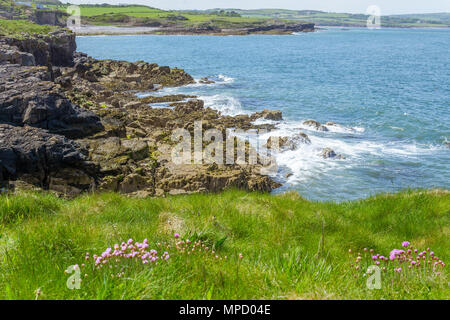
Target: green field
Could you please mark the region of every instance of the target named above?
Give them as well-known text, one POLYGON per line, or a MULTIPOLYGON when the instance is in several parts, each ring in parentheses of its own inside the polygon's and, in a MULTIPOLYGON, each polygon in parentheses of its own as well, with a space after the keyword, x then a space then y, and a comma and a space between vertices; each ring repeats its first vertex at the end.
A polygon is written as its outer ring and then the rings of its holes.
MULTIPOLYGON (((221 28, 242 28, 282 21, 309 23, 314 23, 319 26, 347 26, 351 27, 366 26, 368 15, 362 14, 334 13, 311 10, 261 9, 253 10, 227 9, 223 11, 237 13, 240 17, 217 15, 219 9, 182 11, 166 11, 145 6, 132 5, 126 6, 96 5, 81 6, 81 14, 85 21, 94 24, 112 25, 119 24, 150 24, 156 22, 166 24, 170 23, 186 27, 204 24, 211 24, 221 28)), ((400 15, 382 16, 381 21, 383 27, 450 27, 450 13, 437 13, 435 14, 422 14, 400 15)), ((65 11, 66 5, 54 6, 54 7, 65 11)))
MULTIPOLYGON (((124 6, 116 6, 104 5, 100 6, 94 5, 80 5, 82 22, 86 23, 102 25, 116 25, 125 24, 142 25, 154 23, 171 24, 187 27, 205 24, 212 24, 220 28, 243 28, 266 23, 268 19, 240 17, 226 17, 213 14, 197 13, 193 12, 167 11, 162 10, 145 6, 134 5, 124 6)), ((50 7, 66 12, 67 5, 55 5, 50 7)))
POLYGON ((213 195, 194 195, 159 198, 135 199, 116 194, 93 194, 70 200, 61 199, 46 193, 21 193, 0 196, 0 299, 316 299, 448 299, 450 292, 446 267, 433 271, 431 267, 407 269, 408 261, 403 264, 404 272, 393 272, 397 265, 389 261, 380 264, 387 269, 381 272, 381 289, 367 289, 365 271, 373 262, 370 257, 377 252, 388 257, 393 248, 401 249, 401 243, 406 240, 419 249, 434 251, 434 255, 446 263, 450 256, 449 243, 450 194, 443 191, 413 191, 392 195, 381 195, 364 200, 340 203, 306 201, 295 193, 275 195, 230 191, 213 195), (148 250, 153 248, 161 258, 155 263, 144 264, 138 259, 128 258, 112 259, 97 270, 92 256, 130 239, 141 242, 148 238, 148 250), (78 280, 64 270, 76 263, 80 272, 80 289, 69 290, 66 283, 76 285, 78 280), (166 261, 162 255, 165 250, 171 256, 166 261), (361 261, 356 263, 358 252, 362 255, 361 261), (364 248, 373 249, 375 253, 365 252, 364 248), (174 233, 179 233, 180 239, 174 239, 174 233), (85 260, 86 252, 90 258, 85 260))
POLYGON ((37 34, 47 34, 58 29, 54 26, 44 25, 38 25, 31 22, 27 20, 8 20, 0 19, 0 35, 12 36, 18 38, 20 38, 28 35, 37 34))

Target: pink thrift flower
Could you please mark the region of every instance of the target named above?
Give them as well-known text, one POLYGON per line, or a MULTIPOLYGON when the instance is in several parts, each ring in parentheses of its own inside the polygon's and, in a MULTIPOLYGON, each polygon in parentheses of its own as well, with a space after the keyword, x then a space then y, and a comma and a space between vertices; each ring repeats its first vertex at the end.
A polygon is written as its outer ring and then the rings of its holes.
POLYGON ((402 242, 402 244, 403 247, 407 247, 411 244, 410 243, 409 241, 406 241, 402 242))
POLYGON ((179 238, 181 236, 177 233, 175 233, 174 236, 175 238, 179 238))

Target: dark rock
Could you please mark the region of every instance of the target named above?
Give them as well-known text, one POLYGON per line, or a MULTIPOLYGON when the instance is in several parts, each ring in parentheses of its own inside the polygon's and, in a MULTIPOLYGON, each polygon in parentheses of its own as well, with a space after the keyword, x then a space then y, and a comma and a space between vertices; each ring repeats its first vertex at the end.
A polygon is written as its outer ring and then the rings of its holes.
POLYGON ((252 115, 251 118, 257 120, 255 119, 261 118, 269 120, 279 121, 283 120, 282 116, 282 112, 278 110, 271 110, 265 109, 261 112, 259 112, 252 115))
POLYGON ((79 146, 73 141, 69 140, 63 136, 52 134, 44 130, 30 127, 17 127, 5 124, 0 124, 0 157, 3 179, 14 180, 28 174, 33 182, 38 182, 44 187, 48 187, 50 175, 56 173, 62 168, 83 168, 86 158, 79 146))
POLYGON ((204 77, 200 79, 199 82, 199 83, 204 84, 212 84, 216 82, 212 80, 211 80, 206 77, 204 77))
POLYGON ((311 142, 309 138, 306 134, 302 133, 300 133, 290 137, 269 137, 265 146, 269 149, 274 149, 284 151, 289 150, 294 151, 292 150, 297 150, 300 146, 302 144, 310 144, 311 142), (276 146, 276 138, 278 138, 278 146, 276 146))
POLYGON ((21 126, 26 125, 46 129, 53 133, 65 135, 70 138, 78 138, 90 135, 103 129, 100 118, 90 111, 81 108, 71 103, 62 93, 55 83, 51 82, 51 76, 45 67, 20 67, 13 65, 0 66, 0 86, 2 89, 0 93, 0 122, 21 126))
POLYGON ((275 24, 257 27, 253 28, 249 28, 248 31, 250 33, 258 33, 271 31, 278 30, 282 30, 288 32, 310 32, 314 31, 315 25, 316 24, 311 23, 307 23, 305 24, 275 24))
POLYGON ((65 13, 60 11, 54 10, 48 11, 50 10, 35 10, 32 19, 36 24, 45 25, 67 26, 66 25, 65 13))
POLYGON ((6 44, 0 42, 0 64, 16 64, 24 66, 35 66, 35 59, 33 55, 29 53, 20 51, 17 47, 6 44))
POLYGON ((306 120, 308 121, 304 121, 303 124, 314 128, 319 131, 328 131, 328 128, 327 128, 323 125, 317 121, 313 120, 306 120))
POLYGON ((2 41, 7 44, 17 47, 20 51, 29 53, 34 56, 36 65, 47 66, 72 66, 74 53, 76 49, 75 34, 68 31, 57 31, 47 35, 37 35, 33 37, 29 37, 24 39, 6 38, 2 41))
POLYGON ((174 111, 177 113, 182 113, 187 114, 192 112, 199 111, 203 110, 204 106, 204 102, 201 100, 196 99, 192 99, 187 102, 183 103, 174 103, 170 105, 174 107, 174 111))
POLYGON ((329 158, 340 159, 345 159, 344 155, 336 154, 335 151, 329 148, 324 148, 321 153, 321 156, 325 159, 329 158))

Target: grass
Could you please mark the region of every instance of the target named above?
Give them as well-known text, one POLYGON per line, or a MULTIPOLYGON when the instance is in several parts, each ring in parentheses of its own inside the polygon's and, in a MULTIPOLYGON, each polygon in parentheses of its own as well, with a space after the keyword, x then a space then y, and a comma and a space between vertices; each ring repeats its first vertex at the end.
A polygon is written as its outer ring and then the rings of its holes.
POLYGON ((58 28, 54 26, 44 25, 38 25, 26 20, 8 20, 0 19, 0 34, 7 36, 18 37, 24 37, 29 35, 38 34, 44 35, 56 30, 58 28))
MULTIPOLYGON (((184 11, 167 11, 146 6, 132 5, 123 6, 103 5, 80 5, 80 11, 81 17, 91 24, 102 25, 118 25, 128 23, 149 24, 153 22, 166 23, 171 23, 180 26, 189 27, 204 24, 212 24, 220 28, 239 28, 250 27, 266 23, 269 19, 263 18, 232 17, 206 13, 200 13, 184 11), (128 18, 137 18, 136 22, 128 18)), ((66 12, 67 5, 59 5, 51 7, 66 12)))
POLYGON ((393 195, 380 195, 364 200, 337 204, 329 202, 310 202, 293 193, 274 195, 229 191, 214 195, 194 195, 163 198, 134 199, 117 194, 99 194, 87 195, 71 200, 65 200, 46 193, 21 193, 0 196, 0 299, 35 299, 37 288, 41 293, 38 299, 326 299, 448 299, 449 291, 446 269, 438 279, 430 277, 413 277, 405 281, 383 273, 381 290, 368 290, 363 277, 354 278, 349 266, 349 248, 359 252, 366 246, 386 255, 403 241, 408 240, 420 247, 429 247, 446 262, 449 257, 449 229, 450 193, 408 191, 393 195), (88 261, 82 272, 89 275, 82 281, 80 290, 70 290, 65 286, 69 276, 63 272, 68 266, 83 263, 86 252, 99 254, 107 248, 130 238, 140 241, 147 238, 151 247, 156 247, 157 242, 172 243, 175 231, 179 233, 182 239, 199 240, 216 251, 219 258, 208 254, 188 254, 175 251, 173 246, 167 250, 171 256, 170 260, 159 265, 127 264, 124 278, 112 277, 109 268, 95 270, 88 261))

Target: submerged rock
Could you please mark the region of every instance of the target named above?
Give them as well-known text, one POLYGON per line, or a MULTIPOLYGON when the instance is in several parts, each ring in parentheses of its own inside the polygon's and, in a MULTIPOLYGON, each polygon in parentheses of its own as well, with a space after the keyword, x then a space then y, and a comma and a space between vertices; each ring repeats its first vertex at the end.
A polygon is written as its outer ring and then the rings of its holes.
POLYGON ((325 159, 331 158, 336 159, 345 159, 345 156, 338 154, 334 153, 336 152, 330 148, 324 148, 321 153, 321 156, 325 159))
POLYGON ((282 151, 291 150, 291 151, 296 150, 300 147, 301 144, 310 144, 311 142, 309 138, 305 133, 302 132, 300 133, 290 137, 269 137, 265 146, 266 148, 271 149, 277 149, 282 151), (276 139, 278 139, 278 149, 276 145, 277 144, 276 139))
POLYGON ((211 80, 206 77, 204 77, 200 79, 199 82, 199 83, 204 84, 212 84, 216 82, 212 80, 211 80))
POLYGON ((314 128, 315 129, 319 131, 328 131, 328 129, 323 125, 319 122, 314 120, 306 120, 308 121, 304 121, 303 124, 314 128))

